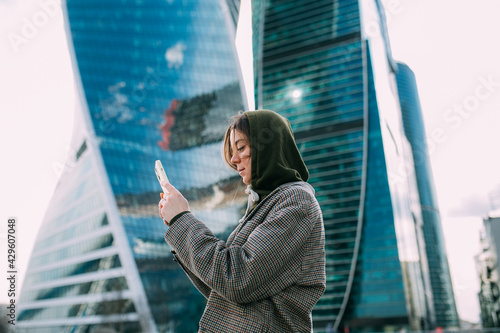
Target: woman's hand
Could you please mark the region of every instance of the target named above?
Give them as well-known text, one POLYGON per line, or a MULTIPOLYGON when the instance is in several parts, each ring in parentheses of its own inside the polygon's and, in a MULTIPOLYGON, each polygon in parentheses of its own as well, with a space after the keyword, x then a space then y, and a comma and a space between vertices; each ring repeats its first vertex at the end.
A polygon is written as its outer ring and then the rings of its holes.
POLYGON ((190 211, 189 204, 188 202, 177 189, 170 184, 165 182, 161 184, 170 193, 167 195, 161 193, 162 198, 159 203, 159 212, 166 225, 168 226, 171 219, 180 213, 187 211, 190 211))

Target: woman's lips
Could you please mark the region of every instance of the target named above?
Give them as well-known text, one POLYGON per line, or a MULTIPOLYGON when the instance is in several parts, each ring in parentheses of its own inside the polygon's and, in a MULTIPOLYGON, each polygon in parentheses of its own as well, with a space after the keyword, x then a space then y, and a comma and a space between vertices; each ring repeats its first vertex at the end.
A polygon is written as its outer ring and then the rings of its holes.
POLYGON ((242 169, 238 171, 241 176, 241 173, 246 169, 242 169))

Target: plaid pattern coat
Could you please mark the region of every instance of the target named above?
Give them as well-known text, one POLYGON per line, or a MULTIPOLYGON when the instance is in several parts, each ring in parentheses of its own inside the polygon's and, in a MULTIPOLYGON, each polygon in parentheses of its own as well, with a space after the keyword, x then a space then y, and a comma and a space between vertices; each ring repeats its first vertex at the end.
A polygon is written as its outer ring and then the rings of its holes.
POLYGON ((311 310, 325 290, 325 266, 324 229, 322 215, 319 205, 314 196, 314 189, 304 181, 281 185, 259 203, 237 227, 225 242, 216 238, 208 228, 191 213, 183 214, 166 232, 165 239, 173 249, 174 256, 198 290, 209 300, 199 325, 199 332, 227 333, 246 332, 312 332, 311 310))

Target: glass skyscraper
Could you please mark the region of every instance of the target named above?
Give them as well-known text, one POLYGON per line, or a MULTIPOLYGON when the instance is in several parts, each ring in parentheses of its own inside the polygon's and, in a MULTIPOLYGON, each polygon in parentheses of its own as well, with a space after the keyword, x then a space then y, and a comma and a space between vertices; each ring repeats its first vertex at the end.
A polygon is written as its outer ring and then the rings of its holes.
POLYGON ((446 327, 459 327, 459 322, 446 253, 439 211, 435 194, 433 180, 428 153, 427 142, 415 75, 409 67, 402 63, 398 63, 398 69, 396 77, 405 133, 411 145, 415 168, 414 169, 417 182, 423 221, 423 226, 432 290, 437 326, 446 327))
POLYGON ((405 172, 414 165, 410 143, 405 137, 395 75, 398 66, 392 58, 386 30, 384 12, 380 1, 334 0, 305 1, 252 0, 255 91, 255 103, 258 108, 275 110, 290 120, 297 142, 311 175, 309 181, 314 187, 323 212, 326 232, 327 290, 312 312, 316 332, 332 331, 367 332, 406 329, 429 329, 435 327, 435 313, 423 233, 423 221, 414 172, 405 172))
MULTIPOLYGON (((240 0, 166 0, 106 2, 67 0, 65 7, 67 33, 77 78, 78 102, 72 146, 74 150, 52 199, 39 234, 21 294, 17 332, 92 332, 100 329, 121 332, 195 332, 205 304, 203 297, 197 292, 173 259, 163 238, 165 230, 157 210, 160 188, 153 170, 154 160, 161 159, 172 183, 186 196, 194 213, 224 240, 242 215, 246 203, 239 176, 225 167, 220 156, 221 140, 229 117, 247 108, 233 44, 240 0)), ((396 79, 398 65, 392 60, 380 1, 330 0, 252 0, 253 56, 256 107, 275 110, 290 119, 297 143, 308 166, 325 221, 327 264, 327 290, 312 313, 316 332, 342 331, 363 332, 434 328, 441 300, 433 300, 432 267, 428 257, 425 215, 415 173, 411 142, 405 135, 396 79)))
POLYGON ((39 232, 20 297, 17 332, 178 332, 196 332, 205 301, 175 262, 163 237, 166 228, 158 216, 159 186, 154 170, 155 159, 161 160, 171 181, 189 199, 191 209, 215 232, 224 238, 228 230, 232 230, 242 214, 241 209, 246 204, 239 176, 224 166, 221 156, 221 142, 229 117, 244 109, 246 104, 240 86, 240 76, 233 43, 235 17, 224 2, 216 0, 167 1, 163 0, 114 2, 69 0, 65 4, 66 30, 77 78, 78 100, 72 144, 74 150, 56 189, 39 232))

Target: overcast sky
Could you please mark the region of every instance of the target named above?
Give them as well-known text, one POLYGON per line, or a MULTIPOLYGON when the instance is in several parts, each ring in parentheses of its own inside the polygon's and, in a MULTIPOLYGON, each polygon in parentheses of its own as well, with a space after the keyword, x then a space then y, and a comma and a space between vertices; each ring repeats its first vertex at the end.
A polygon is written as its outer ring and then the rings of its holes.
POLYGON ((385 2, 395 4, 392 8, 387 4, 389 33, 394 57, 410 66, 416 75, 430 149, 430 156, 441 214, 459 314, 464 319, 477 322, 479 315, 477 293, 479 289, 479 281, 476 275, 473 257, 479 250, 479 229, 482 224, 482 217, 488 213, 490 206, 488 195, 500 182, 500 63, 500 46, 498 42, 500 1, 430 1, 414 0, 385 2), (434 137, 433 133, 442 133, 434 137))
MULTIPOLYGON (((500 184, 500 157, 498 145, 500 141, 500 45, 498 41, 500 4, 498 0, 455 1, 399 0, 382 1, 386 6, 390 39, 394 58, 409 65, 416 75, 430 149, 430 155, 454 284, 459 314, 464 319, 477 322, 479 314, 477 292, 479 283, 474 268, 473 257, 479 250, 479 230, 481 219, 489 210, 488 192, 500 184)), ((76 148, 70 146, 74 106, 74 85, 66 43, 61 6, 54 6, 55 0, 29 1, 0 0, 0 149, 1 163, 0 184, 0 226, 1 252, 6 254, 5 241, 6 221, 11 215, 18 219, 17 239, 19 280, 23 278, 36 235, 67 154, 76 148)), ((0 303, 8 300, 6 292, 0 291, 0 303)), ((5 279, 0 279, 0 290, 6 290, 5 279)))

